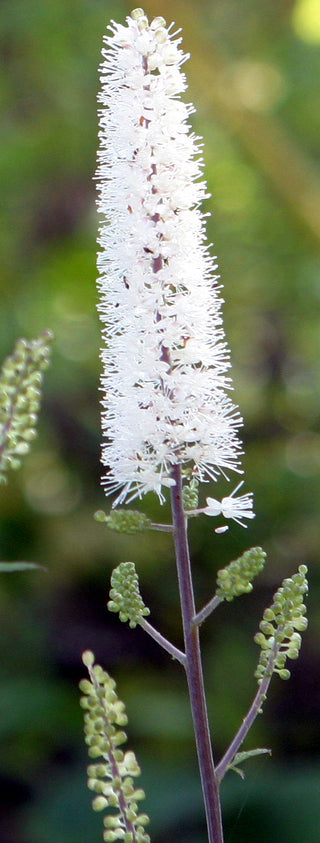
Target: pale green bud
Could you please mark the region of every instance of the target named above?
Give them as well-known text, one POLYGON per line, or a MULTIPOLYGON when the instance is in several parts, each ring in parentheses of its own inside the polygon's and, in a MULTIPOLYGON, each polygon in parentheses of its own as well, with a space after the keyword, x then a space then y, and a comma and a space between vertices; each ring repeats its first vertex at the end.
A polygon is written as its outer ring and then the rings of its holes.
POLYGON ((88 681, 90 680, 83 679, 79 684, 80 689, 83 693, 87 694, 91 694, 93 686, 91 685, 93 684, 88 681))
POLYGON ((92 802, 92 806, 94 811, 100 811, 104 809, 108 806, 108 801, 105 797, 101 796, 97 796, 92 802))
POLYGON ((163 17, 159 16, 153 19, 150 25, 150 29, 153 30, 163 29, 166 25, 166 21, 163 17))
POLYGON ((94 655, 91 650, 87 650, 83 652, 82 657, 83 664, 88 668, 93 666, 94 662, 94 655))
POLYGON ((274 671, 283 679, 289 679, 290 671, 285 668, 287 658, 294 659, 298 658, 301 645, 301 638, 300 631, 304 631, 307 626, 307 620, 305 616, 306 608, 303 599, 308 590, 308 584, 306 578, 307 569, 306 565, 300 565, 297 573, 290 578, 286 578, 274 596, 272 606, 264 611, 263 618, 260 624, 260 633, 256 634, 254 639, 261 647, 260 659, 255 674, 260 684, 264 676, 270 676, 274 671))
POLYGON ((103 840, 106 841, 108 842, 106 843, 112 843, 118 839, 118 834, 113 831, 109 830, 103 832, 103 840))
POLYGON ((116 509, 107 514, 102 510, 97 511, 94 516, 95 520, 101 523, 105 523, 108 529, 127 534, 132 534, 152 528, 152 521, 142 512, 123 509, 116 509))
POLYGON ((289 679, 291 675, 289 670, 287 669, 283 669, 279 671, 279 675, 281 679, 285 680, 285 681, 289 679))
POLYGON ((145 605, 140 594, 138 577, 133 562, 123 562, 112 572, 111 581, 110 599, 107 605, 110 611, 119 613, 120 620, 124 622, 129 621, 130 628, 134 628, 139 622, 141 618, 149 615, 150 611, 145 605))
POLYGON ((217 584, 216 595, 227 601, 231 601, 235 597, 248 592, 252 591, 252 579, 260 573, 264 566, 266 554, 259 546, 248 550, 240 557, 232 562, 223 569, 219 570, 217 576, 217 584))
POLYGON ((295 629, 300 631, 301 632, 305 631, 307 629, 308 625, 308 621, 306 617, 300 617, 295 619, 293 623, 295 629))
POLYGON ((195 510, 198 508, 199 496, 199 481, 195 478, 191 478, 190 483, 183 485, 182 496, 183 507, 186 513, 189 510, 195 510))
POLYGON ((143 9, 141 8, 135 8, 135 9, 131 11, 130 15, 133 20, 137 20, 138 21, 141 17, 145 17, 145 13, 143 9))

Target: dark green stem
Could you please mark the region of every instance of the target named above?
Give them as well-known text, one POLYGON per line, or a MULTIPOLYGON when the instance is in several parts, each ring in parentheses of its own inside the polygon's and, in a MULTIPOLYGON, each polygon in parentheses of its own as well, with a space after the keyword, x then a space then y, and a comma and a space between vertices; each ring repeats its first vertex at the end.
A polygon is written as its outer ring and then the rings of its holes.
POLYGON ((199 629, 194 623, 194 618, 196 614, 187 533, 187 520, 184 513, 182 501, 182 488, 181 469, 178 465, 172 469, 172 477, 176 483, 171 490, 171 499, 177 568, 183 625, 186 659, 185 663, 199 766, 206 813, 209 843, 223 843, 223 835, 219 789, 219 784, 215 770, 210 735, 202 668, 199 635, 199 629))

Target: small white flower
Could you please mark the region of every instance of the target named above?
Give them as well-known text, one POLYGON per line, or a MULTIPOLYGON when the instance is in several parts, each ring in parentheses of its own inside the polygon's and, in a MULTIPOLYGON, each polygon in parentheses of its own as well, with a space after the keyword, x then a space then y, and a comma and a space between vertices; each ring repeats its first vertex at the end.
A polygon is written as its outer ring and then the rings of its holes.
POLYGON ((194 109, 179 99, 187 86, 181 67, 187 57, 180 48, 181 41, 161 17, 150 22, 139 8, 127 18, 126 27, 113 22, 102 52, 98 168, 99 209, 102 216, 99 238, 101 250, 98 255, 100 314, 104 324, 102 426, 106 439, 101 457, 108 472, 103 480, 107 493, 119 492, 116 504, 154 490, 163 501, 163 489, 171 486, 173 465, 191 466, 198 479, 216 479, 230 470, 239 471, 239 458, 242 452, 238 434, 242 419, 227 393, 231 386, 229 377, 230 361, 222 324, 220 288, 218 284, 217 265, 205 246, 205 216, 198 207, 208 194, 202 175, 203 164, 199 139, 190 131, 189 118, 194 109))
POLYGON ((201 510, 205 514, 208 516, 215 516, 222 515, 227 519, 232 519, 237 522, 240 526, 247 527, 247 526, 243 521, 244 518, 251 519, 255 517, 253 510, 253 498, 252 493, 248 493, 237 498, 234 497, 236 493, 242 486, 244 481, 241 481, 229 496, 224 497, 221 502, 211 497, 206 498, 207 507, 201 510))

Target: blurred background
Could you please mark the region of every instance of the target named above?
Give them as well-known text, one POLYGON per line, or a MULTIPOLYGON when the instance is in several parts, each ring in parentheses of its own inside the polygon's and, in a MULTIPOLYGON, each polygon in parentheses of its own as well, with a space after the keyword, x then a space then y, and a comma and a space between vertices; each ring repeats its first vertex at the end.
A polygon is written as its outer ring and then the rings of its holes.
MULTIPOLYGON (((172 544, 166 534, 148 533, 135 538, 110 533, 92 518, 96 509, 109 506, 100 487, 99 324, 96 313, 95 268, 96 217, 94 175, 97 140, 96 96, 102 36, 110 18, 123 22, 133 4, 96 0, 0 0, 2 129, 1 134, 1 270, 0 359, 11 353, 17 337, 35 338, 47 327, 55 333, 53 358, 45 383, 38 438, 22 469, 1 492, 0 559, 34 561, 47 570, 0 575, 0 843, 98 843, 102 838, 102 817, 92 814, 86 783, 86 753, 82 738, 82 716, 78 702, 78 681, 82 677, 81 652, 89 647, 116 679, 128 709, 130 742, 142 764, 153 843, 205 843, 206 838, 183 671, 138 630, 132 631, 106 610, 111 569, 122 560, 136 561, 142 592, 156 626, 181 646, 181 634, 172 544)), ((248 762, 245 782, 230 772, 223 787, 226 843, 316 843, 320 832, 320 647, 320 537, 319 514, 320 480, 320 287, 319 264, 320 220, 319 136, 320 0, 192 0, 150 2, 144 8, 151 17, 160 14, 184 29, 184 48, 193 55, 186 67, 190 88, 186 97, 198 106, 192 125, 205 140, 206 175, 210 189, 208 235, 218 255, 225 295, 225 326, 233 357, 234 398, 244 415, 246 489, 255 491, 256 518, 245 532, 235 524, 225 536, 215 536, 210 519, 192 522, 190 531, 198 606, 210 599, 217 569, 257 543, 268 551, 268 565, 251 595, 219 609, 202 631, 208 698, 217 758, 223 752, 247 710, 257 686, 253 677, 259 650, 252 640, 263 610, 283 578, 305 562, 310 572, 309 628, 289 683, 275 679, 263 714, 247 740, 246 747, 271 746, 273 756, 248 762)), ((142 506, 156 521, 170 516, 151 494, 142 506)), ((205 490, 215 496, 225 495, 224 484, 205 490)))

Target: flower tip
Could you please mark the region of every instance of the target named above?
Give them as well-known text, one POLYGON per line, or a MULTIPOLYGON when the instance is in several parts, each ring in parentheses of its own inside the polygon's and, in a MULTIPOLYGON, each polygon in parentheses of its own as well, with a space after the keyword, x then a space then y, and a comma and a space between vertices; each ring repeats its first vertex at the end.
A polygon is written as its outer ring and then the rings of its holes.
POLYGON ((143 9, 141 8, 136 8, 131 11, 130 16, 133 20, 137 20, 140 18, 145 16, 145 13, 143 9))
POLYGON ((94 657, 95 659, 93 652, 89 650, 87 650, 83 652, 82 657, 83 664, 88 668, 93 666, 94 662, 94 657))

